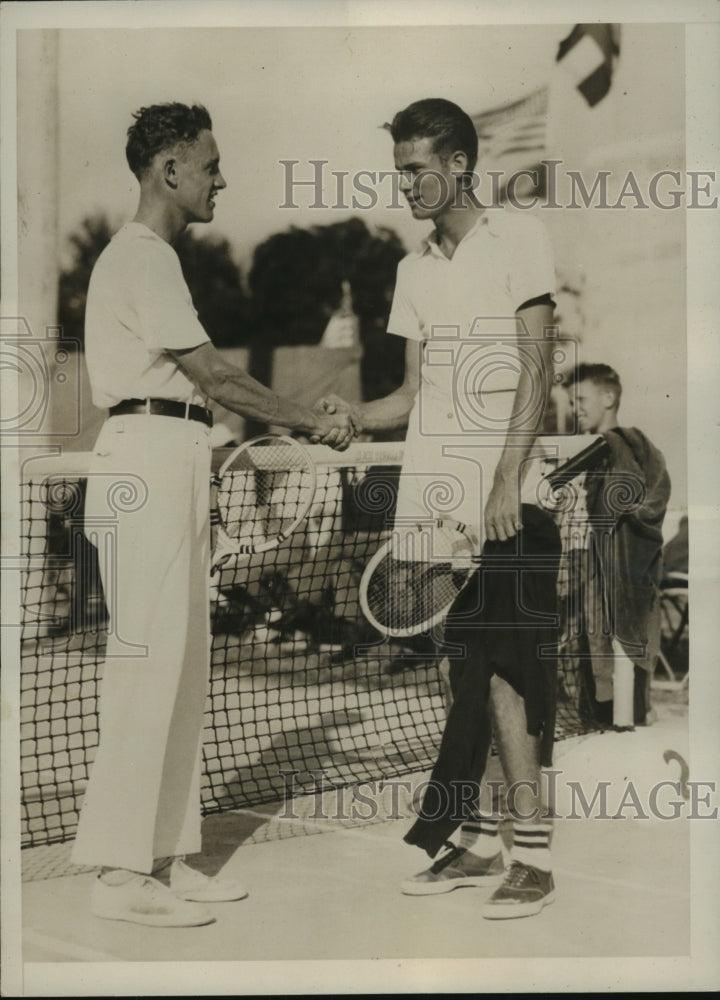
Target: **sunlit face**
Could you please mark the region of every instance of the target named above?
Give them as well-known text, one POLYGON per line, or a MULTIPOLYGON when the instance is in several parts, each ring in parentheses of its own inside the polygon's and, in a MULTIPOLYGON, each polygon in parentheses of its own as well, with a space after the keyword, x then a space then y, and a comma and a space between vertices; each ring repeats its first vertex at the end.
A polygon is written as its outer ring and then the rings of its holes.
POLYGON ((596 433, 603 428, 604 423, 613 411, 615 398, 613 392, 589 380, 583 380, 570 388, 570 398, 571 406, 575 411, 577 418, 578 428, 581 433, 596 433))
POLYGON ((400 188, 407 200, 414 217, 418 219, 435 219, 444 212, 453 204, 456 192, 457 166, 455 159, 465 154, 459 154, 443 159, 433 149, 434 140, 430 137, 397 142, 394 147, 395 168, 400 172, 400 188))
POLYGON ((220 172, 218 147, 210 130, 202 130, 195 142, 178 150, 175 165, 177 187, 176 192, 176 203, 183 211, 187 222, 208 222, 213 220, 216 193, 226 187, 226 182, 220 172))

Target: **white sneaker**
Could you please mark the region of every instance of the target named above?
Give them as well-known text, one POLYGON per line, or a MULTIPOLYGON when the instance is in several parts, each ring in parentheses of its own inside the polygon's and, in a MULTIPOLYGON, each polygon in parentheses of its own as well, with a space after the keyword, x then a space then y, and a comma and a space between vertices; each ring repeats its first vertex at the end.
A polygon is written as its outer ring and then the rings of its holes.
POLYGON ((196 902, 205 902, 209 903, 241 900, 248 896, 248 891, 238 883, 218 876, 211 877, 191 868, 181 858, 176 858, 172 864, 170 872, 170 890, 178 899, 196 902))
POLYGON ((92 889, 91 902, 92 913, 97 917, 126 921, 153 926, 176 927, 199 926, 214 922, 215 918, 203 907, 181 899, 155 879, 147 875, 118 871, 97 878, 92 889))

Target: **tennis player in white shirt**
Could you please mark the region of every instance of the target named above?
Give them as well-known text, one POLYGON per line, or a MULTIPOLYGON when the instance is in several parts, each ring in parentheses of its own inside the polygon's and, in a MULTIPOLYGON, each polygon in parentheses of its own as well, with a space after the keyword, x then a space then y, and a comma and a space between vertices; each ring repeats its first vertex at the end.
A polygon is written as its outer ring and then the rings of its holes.
POLYGON ((478 139, 470 117, 449 100, 421 99, 396 115, 389 127, 401 187, 415 219, 433 222, 434 230, 419 251, 408 254, 400 264, 387 331, 407 339, 405 375, 401 388, 383 399, 350 406, 334 396, 323 401, 330 412, 350 412, 359 433, 408 426, 395 525, 445 516, 469 525, 480 539, 484 554, 507 557, 509 570, 479 577, 464 591, 445 622, 445 640, 467 651, 449 664, 453 699, 431 785, 446 791, 454 781, 480 784, 493 732, 499 750, 514 829, 514 841, 507 867, 500 847, 499 820, 486 793, 461 817, 449 801, 444 809, 428 790, 418 819, 404 839, 434 855, 445 845, 448 850, 431 868, 401 883, 403 892, 416 895, 444 892, 460 886, 498 886, 482 908, 487 918, 524 916, 539 912, 554 896, 549 847, 551 827, 544 814, 540 784, 540 763, 549 763, 553 737, 555 662, 540 651, 552 647, 555 594, 559 538, 551 517, 541 508, 538 490, 540 463, 533 458, 552 381, 552 337, 555 279, 550 243, 539 219, 501 207, 483 208, 468 185, 477 161, 478 139), (541 555, 550 571, 529 570, 526 557, 541 555), (449 842, 449 835, 460 826, 459 844, 449 842), (534 614, 547 624, 533 626, 534 614))
POLYGON ((86 533, 109 518, 115 529, 113 553, 100 552, 101 576, 111 616, 101 696, 99 745, 84 800, 73 855, 74 863, 102 868, 92 890, 91 909, 96 916, 159 926, 188 926, 209 923, 215 918, 205 904, 244 898, 245 889, 220 877, 210 878, 186 864, 184 856, 201 852, 200 801, 201 738, 209 669, 209 495, 212 418, 205 405, 208 397, 242 416, 292 428, 342 450, 354 434, 348 415, 329 416, 281 398, 218 354, 197 318, 173 243, 188 224, 213 220, 216 195, 226 187, 207 109, 175 103, 141 108, 128 131, 126 160, 141 186, 136 217, 116 234, 96 263, 89 285, 86 320, 86 357, 94 404, 110 411, 96 443, 86 498, 86 533))

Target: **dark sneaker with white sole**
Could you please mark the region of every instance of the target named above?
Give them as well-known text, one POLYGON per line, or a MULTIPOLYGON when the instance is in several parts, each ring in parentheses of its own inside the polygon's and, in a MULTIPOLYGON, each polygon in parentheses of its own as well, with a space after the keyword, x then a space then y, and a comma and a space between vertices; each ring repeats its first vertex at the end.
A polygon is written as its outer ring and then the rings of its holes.
POLYGON ((428 895, 448 892, 460 887, 472 886, 477 887, 499 885, 504 879, 504 860, 501 852, 491 858, 479 857, 466 849, 448 844, 448 851, 428 869, 401 883, 401 892, 410 895, 428 895))
POLYGON ((482 914, 487 919, 502 919, 529 916, 539 913, 544 906, 554 901, 554 883, 552 873, 516 861, 511 863, 503 883, 484 904, 482 914))

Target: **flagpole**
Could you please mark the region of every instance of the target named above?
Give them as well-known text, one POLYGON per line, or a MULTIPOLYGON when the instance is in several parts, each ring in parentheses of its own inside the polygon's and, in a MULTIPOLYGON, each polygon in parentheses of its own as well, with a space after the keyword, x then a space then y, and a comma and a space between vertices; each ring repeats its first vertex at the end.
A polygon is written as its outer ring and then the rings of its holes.
POLYGON ((25 356, 33 367, 27 368, 20 356, 18 365, 20 416, 20 431, 37 427, 37 432, 22 438, 34 449, 50 444, 48 436, 52 431, 52 388, 56 366, 55 351, 46 334, 57 324, 58 266, 58 178, 59 173, 58 138, 58 30, 53 30, 17 31, 18 126, 17 131, 18 194, 18 300, 21 329, 33 350, 25 356))

